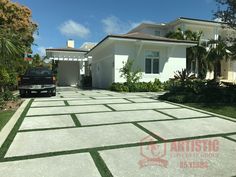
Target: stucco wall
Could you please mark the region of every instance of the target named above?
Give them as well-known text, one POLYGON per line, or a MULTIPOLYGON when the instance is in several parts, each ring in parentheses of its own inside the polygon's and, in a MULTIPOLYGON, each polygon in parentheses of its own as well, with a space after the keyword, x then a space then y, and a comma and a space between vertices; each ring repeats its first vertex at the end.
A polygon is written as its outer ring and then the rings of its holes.
POLYGON ((169 78, 173 78, 175 72, 184 68, 186 68, 186 48, 182 46, 162 46, 158 44, 153 45, 130 42, 131 43, 125 42, 119 42, 121 43, 116 43, 115 48, 115 82, 125 82, 124 78, 121 78, 120 75, 121 75, 120 70, 128 59, 133 60, 134 60, 134 63, 133 68, 136 69, 140 69, 142 73, 142 77, 140 81, 148 82, 150 81, 154 81, 156 77, 157 78, 161 80, 163 82, 169 80, 169 78), (160 73, 158 74, 145 74, 145 51, 148 51, 146 50, 154 51, 158 51, 160 54, 159 69, 160 73))
POLYGON ((236 61, 231 61, 230 63, 230 67, 228 75, 228 80, 235 81, 236 83, 236 61))
POLYGON ((107 88, 113 83, 114 79, 114 68, 113 70, 114 62, 114 52, 113 54, 114 48, 112 44, 110 45, 105 47, 97 50, 93 53, 92 58, 93 56, 92 63, 92 86, 95 88, 107 88))

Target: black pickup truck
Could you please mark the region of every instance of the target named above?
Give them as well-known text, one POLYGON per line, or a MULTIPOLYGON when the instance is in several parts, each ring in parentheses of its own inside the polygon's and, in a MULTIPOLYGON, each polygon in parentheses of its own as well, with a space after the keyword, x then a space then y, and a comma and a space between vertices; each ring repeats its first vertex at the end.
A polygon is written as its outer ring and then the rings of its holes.
POLYGON ((28 94, 36 92, 37 93, 47 92, 51 96, 55 96, 56 94, 56 80, 51 70, 47 68, 43 67, 35 67, 27 70, 25 74, 20 77, 19 76, 18 83, 20 95, 21 97, 25 96, 28 94))

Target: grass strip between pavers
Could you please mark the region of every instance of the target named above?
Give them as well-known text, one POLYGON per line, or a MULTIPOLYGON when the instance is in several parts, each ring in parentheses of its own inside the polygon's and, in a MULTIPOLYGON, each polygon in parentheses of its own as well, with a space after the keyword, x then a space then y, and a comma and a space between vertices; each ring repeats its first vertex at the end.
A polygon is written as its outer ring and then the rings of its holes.
POLYGON ((20 116, 20 117, 17 121, 7 138, 3 144, 0 149, 0 159, 3 159, 9 148, 17 133, 27 113, 33 101, 33 99, 31 99, 26 107, 20 116))
POLYGON ((156 109, 152 109, 155 111, 159 113, 163 114, 176 120, 178 120, 178 118, 174 116, 160 111, 156 109))
POLYGON ((100 155, 97 151, 91 151, 90 154, 93 159, 94 162, 99 172, 102 177, 113 177, 113 176, 110 171, 106 165, 104 161, 100 155))
POLYGON ((117 111, 116 110, 107 104, 103 104, 104 106, 113 111, 117 111))
POLYGON ((224 138, 234 142, 236 142, 236 140, 232 138, 227 136, 223 136, 224 138))
POLYGON ((75 114, 70 114, 71 117, 76 127, 81 127, 81 123, 80 122, 75 114))
MULTIPOLYGON (((112 105, 123 104, 125 105, 126 103, 126 105, 135 103, 138 104, 137 102, 130 102, 132 101, 128 102, 124 103, 125 102, 120 103, 116 102, 117 103, 112 102, 114 103, 92 103, 84 104, 80 104, 74 105, 76 104, 71 105, 67 102, 69 101, 63 100, 65 105, 58 105, 42 106, 35 106, 31 108, 43 108, 54 107, 58 107, 73 106, 92 106, 105 105, 103 104, 109 105, 107 104, 112 105)), ((159 102, 138 102, 141 103, 161 103, 159 102)), ((178 109, 178 107, 176 108, 159 108, 162 109, 178 109)), ((125 99, 125 98, 121 98, 127 101, 130 101, 125 99)), ((68 100, 71 101, 75 101, 73 100, 68 100)), ((95 101, 93 100, 88 100, 91 101, 95 101)), ((111 109, 114 109, 112 108, 108 107, 111 109)))
POLYGON ((49 152, 38 154, 29 155, 21 156, 11 157, 7 157, 3 159, 0 159, 0 162, 16 161, 23 160, 31 159, 42 158, 55 156, 66 155, 72 154, 85 153, 89 153, 93 151, 99 151, 108 150, 124 148, 135 147, 140 146, 144 146, 159 143, 156 141, 153 141, 149 142, 141 142, 128 144, 114 145, 99 147, 87 148, 81 149, 69 150, 53 152, 49 152))
POLYGON ((125 100, 130 102, 131 103, 137 103, 134 101, 130 100, 127 98, 122 98, 125 100))
POLYGON ((82 125, 79 120, 75 114, 69 114, 74 116, 72 117, 76 119, 73 119, 74 123, 76 120, 76 124, 78 123, 77 121, 79 121, 79 124, 74 126, 61 127, 45 128, 34 129, 20 130, 17 132, 28 132, 39 131, 56 130, 65 129, 78 128, 95 127, 104 126, 117 125, 138 123, 160 122, 167 121, 178 121, 192 119, 198 119, 211 118, 211 116, 201 117, 184 118, 174 119, 169 119, 153 120, 148 120, 132 121, 109 123, 96 124, 88 125, 82 125))
POLYGON ((70 106, 68 102, 69 101, 64 100, 65 107, 66 106, 70 106))
POLYGON ((236 132, 231 133, 217 134, 211 135, 207 135, 191 137, 184 138, 180 138, 165 140, 145 142, 141 142, 141 140, 137 143, 125 144, 117 145, 113 145, 98 147, 88 148, 71 150, 52 152, 50 152, 39 154, 30 155, 13 157, 9 157, 0 159, 0 162, 4 162, 15 161, 30 159, 42 158, 56 156, 73 154, 84 153, 89 153, 93 151, 97 151, 97 152, 101 151, 117 149, 126 148, 137 147, 149 145, 154 144, 170 143, 171 142, 183 141, 199 139, 216 138, 223 137, 223 138, 227 137, 228 140, 228 137, 226 136, 236 135, 236 132))
MULTIPOLYGON (((46 116, 54 116, 61 115, 76 114, 82 114, 97 113, 109 113, 113 111, 108 110, 110 111, 98 111, 84 112, 80 112, 64 113, 54 113, 39 115, 27 115, 27 117, 31 117, 46 116)), ((120 112, 133 111, 138 111, 153 110, 153 109, 137 109, 133 110, 135 109, 129 110, 116 110, 110 107, 109 108, 109 109, 113 109, 114 111, 112 112, 120 112)), ((173 109, 182 109, 180 108, 154 108, 156 109, 155 110, 160 110, 173 109)), ((82 105, 85 106, 93 106, 91 105, 82 105)), ((104 106, 106 105, 101 104, 104 106)), ((65 107, 64 105, 63 107, 65 107)), ((214 117, 216 117, 215 115, 214 117)))
POLYGON ((165 140, 164 139, 160 137, 156 134, 150 131, 137 123, 133 123, 133 125, 140 129, 151 136, 152 137, 156 139, 157 140, 159 141, 157 142, 164 142, 165 140))

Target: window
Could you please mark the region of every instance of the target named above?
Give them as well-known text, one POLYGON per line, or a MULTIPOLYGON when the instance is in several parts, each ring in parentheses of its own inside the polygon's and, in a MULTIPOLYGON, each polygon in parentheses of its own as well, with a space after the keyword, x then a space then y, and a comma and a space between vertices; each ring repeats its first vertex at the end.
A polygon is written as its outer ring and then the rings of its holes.
POLYGON ((158 74, 159 72, 159 52, 151 51, 146 51, 145 54, 145 73, 148 74, 158 74))
POLYGON ((162 33, 158 30, 155 31, 155 36, 160 36, 161 34, 162 33))

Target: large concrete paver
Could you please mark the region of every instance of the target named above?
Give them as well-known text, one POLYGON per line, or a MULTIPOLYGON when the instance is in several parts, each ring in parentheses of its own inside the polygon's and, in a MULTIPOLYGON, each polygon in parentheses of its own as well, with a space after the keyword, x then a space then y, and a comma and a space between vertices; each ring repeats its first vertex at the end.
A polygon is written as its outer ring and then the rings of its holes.
POLYGON ((37 131, 31 132, 21 132, 17 134, 10 147, 5 157, 22 156, 46 153, 60 151, 64 151, 80 149, 99 147, 115 145, 126 144, 139 143, 141 139, 147 135, 143 131, 131 124, 121 124, 123 125, 100 126, 81 128, 72 128, 56 130, 37 131))
POLYGON ((28 160, 24 160, 8 162, 0 163, 0 176, 3 177, 79 177, 77 176, 86 177, 100 177, 100 175, 91 157, 88 153, 85 153, 81 154, 66 155, 51 157, 39 158, 28 160))
POLYGON ((207 114, 196 111, 185 108, 180 108, 182 109, 172 109, 160 110, 160 112, 167 113, 165 114, 171 115, 177 118, 187 118, 200 117, 204 117, 209 116, 211 115, 207 114))
POLYGON ((147 109, 161 109, 166 108, 164 109, 171 108, 177 108, 179 107, 171 104, 170 104, 162 102, 158 102, 156 103, 139 103, 123 104, 110 104, 109 106, 116 110, 130 110, 147 109))
POLYGON ((149 102, 158 102, 160 101, 148 98, 128 98, 129 100, 135 102, 136 103, 149 102))
POLYGON ((66 98, 62 98, 58 97, 60 98, 38 98, 34 100, 34 104, 36 102, 49 102, 62 101, 77 100, 92 100, 92 98, 88 97, 74 97, 66 98))
POLYGON ((43 115, 64 114, 80 113, 89 112, 99 112, 106 111, 110 111, 112 110, 106 107, 107 106, 99 105, 94 105, 92 106, 73 106, 57 107, 53 107, 35 108, 30 108, 27 114, 27 116, 43 115))
POLYGON ((100 97, 94 96, 91 98, 97 99, 95 100, 108 99, 119 99, 124 98, 122 99, 127 98, 127 99, 134 98, 140 98, 140 96, 134 96, 130 95, 132 96, 124 95, 126 96, 122 95, 118 95, 114 96, 108 96, 100 97))
POLYGON ((150 122, 140 123, 139 124, 150 131, 156 134, 164 139, 188 138, 191 137, 208 135, 229 133, 236 132, 236 123, 230 121, 215 117, 211 117, 213 118, 192 119, 175 120, 171 121, 154 122, 150 122))
POLYGON ((36 129, 51 128, 69 127, 75 126, 75 125, 70 115, 59 115, 55 116, 45 116, 27 117, 25 118, 20 128, 20 130, 36 129))
POLYGON ((76 100, 68 101, 69 105, 82 105, 97 104, 104 104, 119 103, 129 103, 131 102, 124 99, 104 99, 102 100, 76 100))
MULTIPOLYGON (((215 158, 204 159, 209 164, 209 168, 179 168, 180 160, 185 161, 187 159, 181 159, 177 156, 172 157, 168 154, 163 158, 168 160, 168 167, 164 168, 156 165, 157 160, 154 158, 164 150, 165 144, 161 143, 157 146, 152 145, 122 148, 114 147, 117 145, 129 145, 134 143, 154 141, 148 134, 131 123, 126 122, 148 121, 152 122, 138 123, 151 132, 165 139, 188 138, 199 136, 216 135, 236 132, 236 123, 215 117, 207 118, 208 114, 202 113, 149 98, 154 98, 158 97, 158 93, 119 93, 101 90, 83 91, 75 89, 58 88, 60 94, 55 97, 49 98, 36 98, 30 108, 19 130, 29 130, 31 131, 18 132, 4 157, 12 157, 34 155, 56 152, 63 153, 72 150, 101 147, 113 146, 113 150, 99 151, 102 158, 113 175, 117 177, 160 176, 201 177, 236 176, 235 165, 236 142, 223 138, 219 138, 219 156, 215 158), (92 127, 87 127, 69 128, 76 125, 72 118, 69 114, 75 114, 83 127, 87 125, 92 127), (63 106, 65 100, 70 104, 81 105, 79 106, 63 106), (106 104, 118 111, 114 111, 102 104, 106 104), (184 119, 182 120, 175 120, 172 116, 184 119), (104 125, 102 124, 123 123, 115 125, 104 125), (44 131, 32 131, 30 130, 45 129, 44 131), (140 169, 140 160, 144 166, 140 169), (137 103, 130 103, 126 98, 137 103), (51 128, 59 128, 61 129, 47 130, 51 128), (195 118, 190 120, 184 118, 195 118), (153 110, 158 108, 158 112, 153 110)), ((26 177, 31 176, 35 177, 94 176, 100 176, 100 175, 91 157, 88 153, 82 153, 76 154, 73 150, 73 154, 57 156, 37 158, 36 155, 29 160, 15 160, 8 162, 0 162, 0 177, 26 177)), ((199 159, 190 159, 191 162, 199 162, 199 159)), ((236 140, 236 136, 231 134, 229 137, 236 140)), ((166 143, 167 147, 172 143, 166 143)))
MULTIPOLYGON (((218 144, 219 150, 214 151, 210 151, 204 152, 203 150, 199 151, 194 150, 189 153, 186 149, 183 151, 171 151, 171 143, 163 144, 159 144, 159 146, 146 146, 126 148, 117 149, 101 151, 99 152, 102 158, 113 175, 117 177, 164 177, 162 176, 174 177, 231 177, 236 175, 236 170, 235 166, 236 162, 235 154, 236 150, 236 143, 230 141, 223 138, 215 137, 217 138, 205 139, 204 140, 208 140, 212 142, 217 140, 218 144), (191 167, 190 165, 184 168, 181 166, 181 162, 194 163, 196 164, 204 161, 204 165, 197 168, 197 165, 191 167), (160 156, 164 153, 160 150, 161 148, 166 150, 166 155, 160 156), (154 152, 153 154, 150 147, 155 147, 154 152), (162 166, 166 161, 167 167, 162 166), (158 159, 159 157, 163 160, 158 159), (163 164, 160 162, 164 162, 163 164)), ((195 140, 194 143, 199 140, 195 140)), ((202 143, 200 147, 203 147, 202 143)))
POLYGON ((152 110, 143 110, 141 111, 128 111, 116 112, 96 113, 82 114, 78 114, 77 116, 82 125, 91 125, 108 124, 115 123, 128 122, 145 121, 152 120, 156 120, 173 119, 170 117, 152 110))
POLYGON ((49 102, 33 102, 31 106, 32 107, 40 107, 55 106, 65 106, 65 105, 64 101, 51 101, 49 102))

